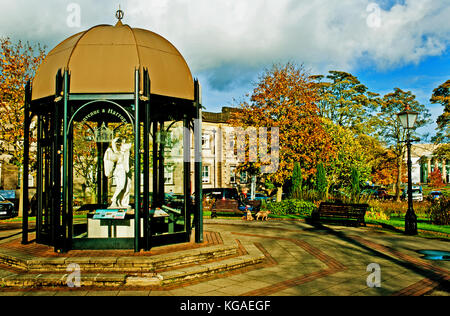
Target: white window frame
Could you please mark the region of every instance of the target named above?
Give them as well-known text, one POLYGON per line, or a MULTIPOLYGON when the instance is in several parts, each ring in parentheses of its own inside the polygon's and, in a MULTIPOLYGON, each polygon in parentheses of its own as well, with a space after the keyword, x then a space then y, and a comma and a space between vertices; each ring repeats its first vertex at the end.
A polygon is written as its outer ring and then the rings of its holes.
POLYGON ((236 172, 237 166, 233 165, 231 166, 230 167, 230 184, 236 184, 236 172))
POLYGON ((248 182, 248 173, 245 171, 244 171, 240 173, 240 183, 244 184, 248 184, 249 180, 248 182))
POLYGON ((164 169, 164 184, 167 185, 174 185, 174 166, 166 166, 164 169))
POLYGON ((210 166, 206 165, 208 166, 203 166, 202 175, 202 181, 204 184, 208 184, 212 182, 211 181, 210 166), (207 176, 204 175, 207 174, 207 176))
POLYGON ((206 133, 205 133, 203 134, 202 135, 202 148, 205 149, 211 149, 211 135, 206 133))

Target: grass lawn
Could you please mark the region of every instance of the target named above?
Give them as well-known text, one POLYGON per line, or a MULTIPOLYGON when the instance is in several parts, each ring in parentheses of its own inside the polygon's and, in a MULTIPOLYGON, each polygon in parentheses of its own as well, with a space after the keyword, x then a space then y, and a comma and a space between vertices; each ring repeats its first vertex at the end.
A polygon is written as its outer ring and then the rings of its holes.
MULTIPOLYGON (((450 239, 450 225, 436 225, 430 224, 428 220, 424 218, 418 217, 418 230, 420 230, 419 235, 423 235, 422 231, 434 233, 438 233, 448 235, 442 237, 450 239)), ((389 230, 404 230, 405 222, 404 217, 391 217, 391 220, 378 220, 366 219, 366 223, 369 224, 377 225, 389 230)), ((269 217, 273 219, 278 219, 305 220, 309 217, 298 215, 276 215, 270 214, 269 217)), ((226 219, 241 219, 241 216, 226 214, 227 215, 221 218, 226 219)), ((210 218, 212 212, 204 212, 204 218, 210 218)), ((219 217, 220 217, 221 213, 218 213, 219 217)))
MULTIPOLYGON (((418 222, 417 224, 418 230, 422 230, 426 231, 442 233, 445 234, 450 235, 450 225, 435 225, 431 224, 425 219, 418 218, 418 222)), ((370 219, 366 220, 366 223, 371 224, 377 224, 386 226, 386 225, 390 226, 404 230, 405 222, 404 218, 395 217, 388 220, 374 220, 370 219)))
MULTIPOLYGON (((430 224, 428 220, 419 216, 418 219, 418 230, 420 230, 419 235, 421 235, 422 231, 447 235, 442 237, 450 239, 450 225, 436 225, 430 224)), ((404 230, 405 221, 403 217, 391 217, 391 220, 380 220, 366 219, 367 224, 379 225, 386 229, 404 230)), ((309 217, 298 215, 273 215, 272 213, 269 217, 273 219, 300 220, 305 220, 309 217)), ((227 213, 226 216, 221 217, 224 219, 237 220, 241 219, 242 215, 236 215, 227 213)), ((2 222, 11 223, 21 222, 23 218, 17 217, 15 218, 6 220, 2 220, 2 222)), ((211 218, 211 212, 204 211, 204 218, 211 218)), ((84 219, 86 215, 75 215, 73 219, 84 219)), ((35 222, 36 218, 34 217, 30 217, 28 222, 35 222)), ((220 213, 218 213, 220 218, 220 213)))

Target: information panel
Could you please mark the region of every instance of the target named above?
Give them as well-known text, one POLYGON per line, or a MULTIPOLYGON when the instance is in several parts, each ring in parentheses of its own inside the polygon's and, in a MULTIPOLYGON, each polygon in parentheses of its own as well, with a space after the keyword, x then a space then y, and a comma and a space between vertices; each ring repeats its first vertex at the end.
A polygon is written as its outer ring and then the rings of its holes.
POLYGON ((93 218, 99 220, 97 219, 104 220, 121 220, 125 219, 125 218, 127 211, 126 209, 119 209, 115 210, 113 209, 110 209, 106 210, 97 210, 93 218))

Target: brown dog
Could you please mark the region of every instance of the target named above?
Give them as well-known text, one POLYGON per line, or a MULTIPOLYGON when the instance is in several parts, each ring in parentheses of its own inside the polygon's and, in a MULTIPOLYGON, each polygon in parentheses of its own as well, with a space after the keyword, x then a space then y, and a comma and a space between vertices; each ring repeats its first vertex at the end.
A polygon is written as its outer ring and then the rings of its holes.
POLYGON ((268 221, 268 215, 272 212, 268 211, 261 211, 256 214, 256 220, 259 220, 260 217, 262 221, 268 221))
POLYGON ((248 221, 253 221, 254 219, 250 211, 248 209, 246 216, 245 216, 241 219, 248 221))

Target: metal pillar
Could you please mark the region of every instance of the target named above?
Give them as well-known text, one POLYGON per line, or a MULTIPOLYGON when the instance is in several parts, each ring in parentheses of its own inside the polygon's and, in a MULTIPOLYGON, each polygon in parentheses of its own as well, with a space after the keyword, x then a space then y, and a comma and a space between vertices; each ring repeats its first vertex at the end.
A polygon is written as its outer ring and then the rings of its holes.
POLYGON ((41 241, 42 224, 42 211, 43 205, 42 201, 43 195, 43 144, 42 146, 43 138, 43 118, 40 114, 38 117, 37 132, 37 188, 36 196, 37 198, 36 225, 36 239, 38 242, 41 241))
POLYGON ((22 228, 22 244, 28 244, 28 211, 29 207, 28 194, 28 184, 29 162, 29 156, 30 118, 30 106, 31 98, 30 81, 28 81, 25 88, 25 102, 24 125, 24 152, 23 165, 22 174, 23 172, 22 181, 23 202, 22 205, 23 209, 22 211, 23 215, 22 228))
POLYGON ((51 193, 50 198, 51 202, 50 209, 50 214, 52 225, 52 232, 51 241, 55 252, 60 252, 60 221, 61 189, 61 179, 60 175, 61 171, 60 168, 61 165, 60 160, 60 126, 61 124, 59 106, 58 102, 55 102, 55 106, 53 115, 52 126, 53 135, 52 136, 52 144, 50 164, 50 171, 51 193))
POLYGON ((144 183, 143 204, 144 236, 144 250, 148 252, 151 248, 151 229, 149 211, 149 187, 150 157, 149 148, 150 126, 150 86, 151 84, 148 72, 145 68, 144 73, 144 94, 147 99, 145 103, 144 114, 144 146, 143 163, 144 183))
POLYGON ((201 95, 200 86, 198 80, 195 80, 195 99, 196 115, 194 131, 195 135, 195 193, 195 239, 196 243, 203 243, 203 208, 202 204, 203 200, 202 184, 202 116, 201 95))
POLYGON ((159 123, 160 127, 160 131, 159 158, 158 170, 159 176, 158 174, 159 182, 158 180, 159 189, 158 187, 159 196, 158 198, 161 205, 164 205, 165 199, 165 125, 163 120, 162 119, 159 123))
POLYGON ((191 232, 191 143, 190 124, 190 120, 185 113, 183 120, 184 131, 183 136, 184 160, 184 207, 185 225, 187 236, 190 242, 191 232))
POLYGON ((68 200, 68 205, 67 210, 68 208, 67 219, 67 240, 66 242, 67 250, 70 250, 72 247, 73 231, 73 176, 73 124, 68 131, 69 134, 68 139, 68 164, 67 162, 68 170, 67 176, 68 178, 68 194, 67 192, 68 200))
POLYGON ((408 183, 408 209, 405 218, 405 233, 409 235, 417 235, 417 217, 415 213, 413 208, 412 189, 412 172, 411 149, 411 144, 410 133, 408 129, 407 140, 407 155, 408 183))
POLYGON ((134 106, 135 108, 135 191, 134 189, 135 197, 135 240, 134 244, 135 252, 140 252, 139 238, 140 239, 140 179, 141 172, 140 163, 141 165, 140 156, 140 118, 139 99, 140 77, 140 72, 137 68, 135 71, 135 102, 134 106))
POLYGON ((69 115, 68 111, 69 103, 69 74, 67 70, 65 70, 63 80, 63 90, 64 88, 63 103, 64 108, 63 111, 63 165, 62 202, 62 226, 61 233, 60 237, 62 238, 61 243, 61 250, 66 251, 68 250, 67 240, 68 238, 68 206, 69 200, 68 175, 69 169, 68 152, 68 121, 69 115))
POLYGON ((152 204, 152 208, 155 209, 156 207, 160 207, 159 202, 158 181, 158 152, 157 139, 158 127, 158 123, 155 119, 152 124, 154 125, 152 126, 153 132, 152 130, 153 138, 153 185, 152 204))

